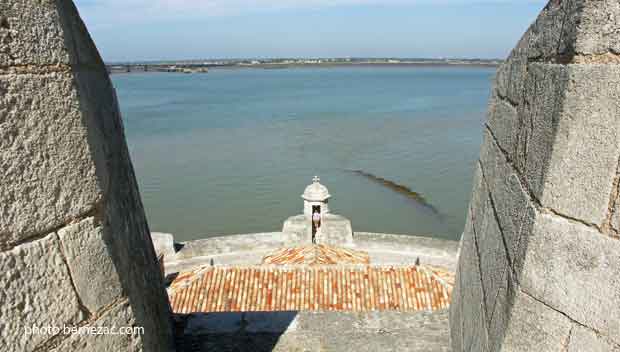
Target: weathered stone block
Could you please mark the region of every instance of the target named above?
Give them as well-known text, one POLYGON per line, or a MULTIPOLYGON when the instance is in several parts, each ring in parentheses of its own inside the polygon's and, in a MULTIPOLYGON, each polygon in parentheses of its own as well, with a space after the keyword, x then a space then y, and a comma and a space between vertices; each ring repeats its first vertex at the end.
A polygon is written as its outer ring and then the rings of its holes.
MULTIPOLYGON (((494 206, 495 214, 489 212, 489 215, 495 215, 499 229, 490 228, 485 230, 481 228, 479 232, 481 237, 487 236, 485 231, 501 231, 505 245, 505 250, 509 257, 509 261, 515 271, 519 270, 527 244, 529 233, 533 225, 533 220, 536 213, 535 208, 524 188, 521 181, 514 168, 508 161, 504 153, 499 148, 492 134, 486 130, 480 155, 480 163, 485 185, 484 190, 475 185, 476 193, 484 192, 491 195, 493 201, 492 205, 490 199, 484 203, 472 203, 472 212, 484 212, 484 206, 494 206)), ((482 239, 481 246, 486 247, 487 243, 482 239)), ((474 199, 485 195, 473 195, 474 199)))
MULTIPOLYGON (((499 68, 488 113, 487 131, 481 151, 480 163, 488 191, 475 180, 470 210, 473 225, 466 225, 463 237, 463 250, 478 242, 480 268, 466 264, 461 256, 457 282, 461 283, 459 300, 460 310, 452 306, 452 311, 461 313, 460 320, 451 321, 452 328, 463 332, 463 341, 478 339, 482 334, 472 329, 466 332, 467 322, 477 320, 481 315, 469 306, 483 302, 489 321, 488 340, 491 351, 559 351, 569 347, 569 332, 575 321, 593 328, 604 341, 619 346, 620 286, 620 241, 598 231, 609 216, 609 200, 620 154, 620 68, 618 54, 620 47, 620 3, 614 0, 581 0, 569 1, 551 0, 511 53, 507 61, 499 68), (465 286, 475 274, 481 277, 485 298, 480 298, 475 289, 465 286), (494 235, 500 229, 508 262, 501 263, 501 250, 494 235), (494 210, 494 220, 489 215, 489 206, 494 210), (490 203, 483 198, 490 194, 490 203)), ((452 341, 456 351, 471 350, 471 344, 452 341)), ((612 214, 612 227, 618 229, 618 215, 612 214)), ((571 339, 571 343, 577 350, 586 348, 571 339)))
MULTIPOLYGON (((321 228, 317 233, 317 243, 333 245, 353 245, 353 234, 351 222, 346 218, 339 215, 328 213, 323 216, 321 228)), ((310 244, 312 240, 312 224, 310 219, 304 215, 296 215, 288 218, 284 223, 282 232, 288 236, 293 236, 298 239, 299 244, 310 244)), ((297 245, 295 242, 290 245, 297 245)))
POLYGON ((500 147, 508 153, 507 157, 511 159, 515 159, 516 148, 517 144, 517 134, 514 132, 518 130, 520 122, 517 109, 506 100, 502 99, 495 95, 491 99, 487 115, 488 117, 487 123, 488 127, 493 133, 500 147))
POLYGON ((601 54, 610 52, 615 53, 620 52, 620 3, 615 0, 611 0, 591 1, 571 1, 574 3, 582 3, 573 5, 574 10, 582 6, 582 14, 577 18, 573 16, 573 21, 565 24, 566 29, 571 29, 577 32, 574 48, 575 52, 581 54, 601 54))
POLYGON ((613 213, 611 219, 611 227, 616 231, 620 231, 620 198, 618 198, 615 202, 615 207, 614 205, 613 213))
POLYGON ((71 1, 29 0, 12 0, 0 2, 0 16, 4 17, 4 22, 0 29, 0 66, 27 65, 84 64, 94 64, 98 65, 102 63, 98 53, 84 25, 71 1))
POLYGON ((463 319, 462 332, 463 336, 462 345, 464 351, 479 351, 483 352, 488 350, 487 320, 484 302, 485 302, 483 288, 481 281, 479 261, 474 239, 473 229, 467 229, 464 233, 463 246, 459 260, 460 286, 453 291, 453 295, 461 294, 462 314, 463 319))
POLYGON ((2 175, 0 186, 0 237, 0 245, 16 242, 35 234, 44 233, 92 210, 101 196, 101 186, 98 182, 86 128, 83 123, 78 97, 72 76, 68 73, 50 73, 42 75, 20 74, 0 75, 0 91, 4 92, 0 97, 0 168, 2 175))
MULTIPOLYGON (((0 115, 0 168, 2 175, 0 192, 0 252, 81 220, 86 221, 61 231, 76 274, 77 289, 85 294, 85 304, 95 311, 111 301, 121 291, 127 297, 136 323, 144 327, 144 338, 137 342, 147 351, 169 350, 172 342, 167 299, 157 264, 127 147, 115 93, 106 71, 72 1, 28 0, 13 0, 0 3, 0 34, 2 41, 0 51, 0 115), (95 226, 87 222, 95 217, 101 225, 95 226), (88 275, 92 275, 92 288, 86 281, 88 275)), ((48 285, 39 291, 40 304, 53 312, 72 307, 71 299, 56 300, 56 288, 48 285)), ((29 287, 8 291, 16 297, 25 294, 28 300, 29 287)), ((58 275, 58 286, 71 285, 71 277, 58 275)), ((15 332, 24 320, 15 319, 15 332)), ((55 256, 42 252, 42 258, 55 256)), ((28 259, 33 263, 45 259, 28 259)), ((17 345, 12 340, 7 345, 17 345)))
POLYGON ((620 346, 611 342, 606 338, 601 336, 590 329, 579 325, 575 325, 572 330, 568 347, 568 352, 620 352, 620 346))
POLYGON ((519 352, 519 351, 528 352, 534 351, 547 352, 553 352, 562 351, 563 346, 567 343, 572 324, 570 320, 560 313, 555 311, 535 300, 523 293, 518 292, 511 310, 508 325, 505 331, 504 341, 501 345, 501 350, 519 352))
POLYGON ((123 303, 114 307, 94 322, 80 327, 84 332, 91 328, 96 332, 114 331, 117 334, 92 334, 86 333, 80 334, 79 332, 68 337, 56 348, 51 351, 58 352, 92 352, 126 351, 132 352, 145 351, 141 343, 142 338, 140 330, 136 323, 132 310, 128 303, 123 303), (120 333, 119 329, 123 329, 123 334, 120 333))
POLYGON ((527 57, 516 57, 511 61, 507 61, 498 68, 495 81, 493 88, 493 94, 497 95, 497 99, 501 99, 514 105, 519 105, 522 103, 523 95, 523 87, 527 71, 527 57))
POLYGON ((456 351, 461 351, 463 342, 463 322, 464 318, 462 312, 463 306, 461 297, 462 291, 462 285, 460 282, 460 276, 459 274, 460 270, 457 266, 456 273, 456 279, 455 286, 452 293, 449 311, 450 331, 450 337, 452 349, 456 351))
POLYGON ((103 228, 95 223, 95 219, 91 217, 80 222, 66 227, 58 231, 59 235, 77 291, 84 305, 93 313, 108 305, 121 296, 122 290, 119 277, 105 242, 109 242, 109 238, 105 238, 103 228))
POLYGON ((475 221, 477 218, 482 216, 488 197, 488 190, 480 164, 479 162, 474 165, 474 173, 472 191, 464 232, 461 238, 460 245, 460 249, 461 251, 466 238, 473 239, 472 235, 464 235, 470 231, 473 232, 474 228, 472 220, 475 221))
POLYGON ((524 105, 524 95, 529 88, 526 83, 528 72, 528 63, 537 61, 544 62, 553 61, 557 56, 570 51, 568 44, 570 38, 574 38, 575 33, 569 33, 569 28, 562 25, 572 12, 572 17, 576 17, 573 8, 573 2, 552 0, 548 3, 534 23, 530 27, 511 52, 506 62, 499 67, 495 81, 494 90, 500 97, 509 101, 514 105, 519 106, 524 105))
POLYGON ((522 289, 537 299, 562 312, 578 322, 591 327, 613 339, 616 343, 620 343, 620 279, 620 241, 603 235, 594 229, 578 223, 549 214, 541 214, 537 219, 529 244, 521 277, 522 289))
POLYGON ((507 130, 513 127, 514 113, 509 109, 490 108, 489 123, 497 141, 508 153, 512 153, 513 139, 507 139, 506 134, 516 135, 516 155, 507 155, 523 175, 534 196, 545 206, 567 215, 590 223, 601 224, 606 216, 609 196, 620 150, 620 69, 613 65, 557 65, 530 63, 528 69, 524 89, 523 104, 519 109, 516 130, 507 130))
POLYGON ((530 60, 545 61, 561 60, 565 58, 571 58, 573 54, 590 55, 602 54, 610 52, 620 52, 620 39, 618 39, 618 29, 620 25, 620 6, 616 0, 585 0, 567 1, 551 0, 525 34, 510 57, 511 61, 524 56, 530 60))
POLYGON ((317 240, 321 243, 324 243, 330 245, 340 246, 345 245, 353 245, 352 228, 351 221, 342 216, 333 214, 324 214, 322 221, 322 225, 320 230, 322 237, 317 240))
POLYGON ((491 135, 487 130, 483 143, 479 171, 481 181, 474 181, 474 194, 472 198, 470 214, 474 214, 476 220, 473 224, 480 253, 481 279, 485 295, 484 305, 487 319, 489 351, 497 351, 503 343, 504 333, 508 323, 516 289, 516 283, 513 273, 514 267, 518 267, 518 260, 515 264, 526 243, 531 219, 527 216, 533 216, 535 211, 523 189, 518 177, 491 135))
POLYGON ((166 260, 170 260, 175 255, 174 238, 172 234, 155 232, 151 232, 151 239, 157 256, 164 255, 166 260))
POLYGON ((497 221, 493 205, 489 197, 489 193, 484 180, 476 192, 483 198, 483 203, 477 206, 470 211, 472 229, 474 238, 474 244, 478 249, 482 289, 485 294, 483 305, 490 311, 493 306, 505 271, 509 266, 507 254, 502 239, 502 234, 497 221))
POLYGON ((504 342, 505 333, 511 318, 511 311, 515 302, 515 298, 518 292, 517 283, 510 268, 506 267, 503 271, 501 278, 496 287, 497 291, 488 293, 490 295, 495 295, 492 306, 487 305, 486 307, 488 314, 489 348, 490 351, 499 351, 504 342))
POLYGON ((602 224, 607 215, 609 198, 618 163, 620 152, 620 65, 569 65, 566 71, 567 82, 562 101, 561 111, 556 118, 556 126, 545 174, 538 192, 542 205, 569 216, 589 223, 602 224))
POLYGON ((561 115, 563 91, 568 77, 567 66, 533 63, 528 65, 528 71, 524 85, 523 104, 519 109, 519 121, 518 128, 514 132, 517 136, 516 154, 514 160, 514 164, 517 170, 523 175, 528 187, 537 199, 541 199, 549 166, 549 160, 554 150, 553 146, 557 132, 557 125, 561 115))
POLYGON ((30 351, 54 336, 45 334, 27 334, 26 328, 43 328, 53 326, 62 328, 63 324, 74 325, 85 318, 79 307, 78 298, 71 284, 71 278, 64 260, 55 234, 50 234, 45 238, 19 246, 9 251, 0 253, 0 267, 2 271, 0 278, 0 323, 0 346, 10 346, 10 350, 17 351, 30 351))
POLYGON ((302 215, 291 216, 284 222, 282 232, 290 236, 291 235, 299 239, 299 242, 306 244, 311 243, 311 232, 309 222, 305 215, 301 214, 302 215))
POLYGON ((579 20, 580 14, 577 9, 582 0, 572 1, 550 0, 535 21, 530 27, 524 36, 527 40, 527 46, 520 52, 530 60, 545 61, 550 61, 561 55, 570 54, 576 37, 576 33, 568 23, 573 24, 579 20))

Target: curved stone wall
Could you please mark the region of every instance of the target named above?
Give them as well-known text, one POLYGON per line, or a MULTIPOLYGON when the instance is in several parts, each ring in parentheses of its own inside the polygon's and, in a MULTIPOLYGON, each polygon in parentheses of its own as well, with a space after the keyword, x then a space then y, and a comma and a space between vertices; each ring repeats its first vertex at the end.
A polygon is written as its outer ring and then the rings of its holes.
MULTIPOLYGON (((284 248, 298 247, 307 245, 296 233, 275 232, 271 233, 244 234, 214 237, 177 244, 179 251, 171 255, 167 255, 165 261, 167 274, 191 270, 205 265, 228 266, 235 265, 244 266, 261 264, 265 256, 284 248)), ((453 271, 456 265, 458 242, 419 236, 356 232, 353 237, 353 242, 341 246, 366 252, 370 255, 371 264, 382 265, 413 265, 419 262, 424 265, 430 265, 453 271)))
POLYGON ((498 71, 491 98, 466 226, 464 231, 450 318, 453 349, 459 351, 607 351, 620 348, 620 239, 618 231, 618 192, 620 144, 620 5, 616 0, 551 0, 498 71))
POLYGON ((0 180, 0 267, 3 271, 0 280, 0 345, 16 351, 70 350, 75 351, 168 351, 172 346, 169 308, 125 141, 122 123, 113 87, 97 50, 71 1, 8 0, 0 2, 0 180), (140 326, 145 332, 128 335, 28 334, 27 328, 101 326, 140 326))

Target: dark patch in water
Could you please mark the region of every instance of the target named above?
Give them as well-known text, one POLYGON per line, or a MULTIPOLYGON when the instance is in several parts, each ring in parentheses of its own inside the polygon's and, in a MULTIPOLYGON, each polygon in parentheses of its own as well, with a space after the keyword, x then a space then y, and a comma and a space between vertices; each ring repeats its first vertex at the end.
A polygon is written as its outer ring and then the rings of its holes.
POLYGON ((362 170, 354 170, 348 169, 347 171, 366 178, 404 196, 415 201, 418 204, 429 210, 434 214, 440 217, 442 216, 437 209, 425 199, 425 197, 419 193, 412 190, 408 187, 397 183, 393 181, 380 177, 362 170))

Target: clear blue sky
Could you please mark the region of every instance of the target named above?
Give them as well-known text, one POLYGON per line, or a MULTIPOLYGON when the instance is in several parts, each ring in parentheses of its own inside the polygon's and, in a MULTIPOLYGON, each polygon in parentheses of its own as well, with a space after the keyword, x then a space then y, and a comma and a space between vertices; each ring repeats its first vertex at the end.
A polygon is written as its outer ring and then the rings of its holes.
POLYGON ((78 8, 105 60, 114 61, 174 59, 288 57, 460 57, 501 58, 505 57, 545 4, 546 0, 75 0, 78 8))

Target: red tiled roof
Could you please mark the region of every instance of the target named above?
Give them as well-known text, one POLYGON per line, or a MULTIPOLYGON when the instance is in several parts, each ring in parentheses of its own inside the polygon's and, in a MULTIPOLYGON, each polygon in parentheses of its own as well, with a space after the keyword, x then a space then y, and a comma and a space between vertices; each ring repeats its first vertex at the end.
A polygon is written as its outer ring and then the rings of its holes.
POLYGON ((370 259, 368 253, 364 252, 319 244, 294 248, 287 248, 281 249, 263 258, 263 264, 274 264, 278 265, 295 264, 321 265, 338 264, 370 264, 370 259))
POLYGON ((395 310, 405 311, 416 310, 434 310, 448 308, 452 287, 439 279, 431 272, 419 267, 327 266, 300 266, 288 267, 256 266, 254 267, 205 267, 190 273, 183 273, 177 277, 170 287, 169 295, 172 308, 175 313, 187 314, 194 312, 315 310, 346 311, 395 310))
POLYGON ((441 280, 447 285, 451 287, 455 286, 455 273, 446 270, 441 268, 435 267, 431 267, 427 266, 426 269, 430 270, 433 274, 434 275, 441 280))

